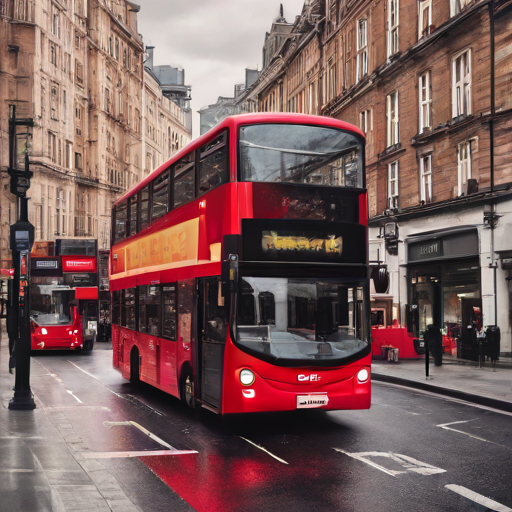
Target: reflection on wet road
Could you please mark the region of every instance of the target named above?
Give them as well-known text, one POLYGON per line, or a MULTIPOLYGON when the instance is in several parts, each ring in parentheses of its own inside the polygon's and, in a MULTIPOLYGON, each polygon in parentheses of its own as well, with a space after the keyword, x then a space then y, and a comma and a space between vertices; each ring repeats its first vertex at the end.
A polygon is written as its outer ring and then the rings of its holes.
POLYGON ((317 410, 220 418, 206 411, 186 409, 178 400, 148 386, 134 390, 111 366, 112 353, 107 345, 98 344, 91 355, 59 352, 39 354, 33 358, 32 388, 46 409, 61 409, 88 448, 85 457, 102 461, 132 501, 145 512, 177 510, 220 511, 240 510, 257 511, 438 511, 511 510, 512 504, 512 416, 404 389, 374 384, 372 410, 325 412, 317 410))

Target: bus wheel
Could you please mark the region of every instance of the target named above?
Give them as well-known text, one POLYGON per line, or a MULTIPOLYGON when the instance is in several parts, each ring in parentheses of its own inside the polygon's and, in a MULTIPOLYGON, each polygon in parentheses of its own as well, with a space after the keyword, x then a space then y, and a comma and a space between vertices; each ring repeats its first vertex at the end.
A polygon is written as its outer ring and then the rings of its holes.
POLYGON ((130 356, 130 382, 133 387, 137 387, 140 383, 140 366, 139 351, 136 347, 131 350, 130 356))
POLYGON ((194 393, 195 389, 194 388, 194 380, 192 370, 187 370, 183 379, 182 380, 181 398, 190 408, 195 408, 196 404, 194 393))

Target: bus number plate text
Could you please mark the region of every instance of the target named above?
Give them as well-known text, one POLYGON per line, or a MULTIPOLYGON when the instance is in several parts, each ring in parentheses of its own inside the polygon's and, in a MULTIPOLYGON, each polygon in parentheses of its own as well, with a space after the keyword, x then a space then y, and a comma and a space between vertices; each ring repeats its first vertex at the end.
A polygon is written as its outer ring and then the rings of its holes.
POLYGON ((309 394, 307 395, 297 395, 297 408, 299 409, 314 408, 318 408, 327 405, 329 400, 327 394, 309 394))

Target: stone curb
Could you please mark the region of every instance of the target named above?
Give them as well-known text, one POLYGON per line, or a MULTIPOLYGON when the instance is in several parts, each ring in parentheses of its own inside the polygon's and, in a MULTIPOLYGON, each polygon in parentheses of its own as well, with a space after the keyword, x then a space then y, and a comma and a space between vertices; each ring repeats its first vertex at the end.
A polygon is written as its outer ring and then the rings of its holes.
POLYGON ((375 373, 371 372, 372 380, 399 385, 416 389, 427 391, 438 394, 465 401, 512 413, 512 402, 491 397, 484 395, 475 394, 439 386, 431 384, 403 378, 375 373))

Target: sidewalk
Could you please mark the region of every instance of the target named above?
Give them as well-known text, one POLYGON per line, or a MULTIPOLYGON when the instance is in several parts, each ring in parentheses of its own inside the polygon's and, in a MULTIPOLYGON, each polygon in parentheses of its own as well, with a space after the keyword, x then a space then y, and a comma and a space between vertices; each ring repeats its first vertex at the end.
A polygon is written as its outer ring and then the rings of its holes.
POLYGON ((450 358, 444 358, 442 367, 435 367, 432 359, 430 363, 429 379, 425 378, 425 360, 402 360, 398 364, 385 361, 372 361, 372 376, 373 380, 391 383, 428 391, 506 411, 512 412, 512 367, 503 362, 494 372, 488 361, 483 369, 477 368, 477 363, 469 364, 461 364, 450 358))
MULTIPOLYGON (((88 448, 65 415, 65 408, 48 407, 35 395, 36 409, 32 411, 8 411, 9 400, 13 397, 14 376, 8 373, 8 350, 6 337, 2 336, 0 349, 0 510, 31 512, 97 511, 114 512, 140 512, 139 508, 132 503, 106 468, 98 461, 85 459, 84 454, 88 448)), ((31 380, 47 378, 42 365, 31 363, 31 380)), ((56 388, 55 393, 59 392, 57 381, 50 379, 47 384, 56 388)))

